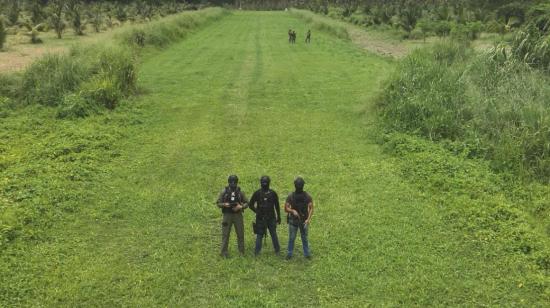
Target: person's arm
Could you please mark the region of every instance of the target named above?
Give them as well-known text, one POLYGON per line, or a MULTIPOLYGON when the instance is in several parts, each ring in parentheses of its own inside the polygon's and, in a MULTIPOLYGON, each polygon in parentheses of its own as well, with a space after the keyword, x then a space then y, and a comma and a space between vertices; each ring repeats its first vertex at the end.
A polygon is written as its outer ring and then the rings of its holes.
POLYGON ((254 212, 255 212, 255 214, 257 209, 255 205, 256 203, 258 198, 257 197, 257 192, 255 192, 252 196, 248 204, 250 209, 254 212))
POLYGON ((279 199, 277 194, 275 192, 274 194, 275 198, 274 203, 275 203, 276 219, 277 223, 280 224, 281 220, 280 209, 279 199))
POLYGON ((305 222, 306 225, 310 223, 313 214, 314 208, 313 201, 311 197, 309 197, 308 210, 308 217, 305 222))
POLYGON ((285 212, 293 215, 299 217, 299 215, 297 211, 293 209, 290 203, 290 197, 286 199, 285 206, 285 212))
POLYGON ((230 207, 228 203, 224 203, 223 201, 223 197, 225 192, 225 190, 221 190, 223 191, 219 194, 219 196, 217 200, 217 206, 220 208, 226 208, 230 207))
POLYGON ((242 203, 240 203, 232 209, 236 212, 239 212, 237 211, 242 210, 248 208, 248 200, 243 192, 241 190, 240 195, 241 193, 241 197, 240 199, 242 203))

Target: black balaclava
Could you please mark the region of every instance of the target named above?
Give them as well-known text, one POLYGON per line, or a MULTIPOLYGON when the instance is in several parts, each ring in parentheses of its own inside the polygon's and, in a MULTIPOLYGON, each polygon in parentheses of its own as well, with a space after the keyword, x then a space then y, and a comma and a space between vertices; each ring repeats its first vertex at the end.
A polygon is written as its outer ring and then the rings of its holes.
POLYGON ((230 175, 228 178, 228 185, 231 190, 235 191, 237 188, 238 181, 238 177, 235 175, 230 175))
POLYGON ((296 193, 300 193, 304 191, 303 190, 305 183, 304 179, 300 177, 297 177, 294 182, 295 190, 296 193))
POLYGON ((268 191, 270 186, 270 180, 269 176, 262 176, 260 180, 260 184, 263 191, 268 191))

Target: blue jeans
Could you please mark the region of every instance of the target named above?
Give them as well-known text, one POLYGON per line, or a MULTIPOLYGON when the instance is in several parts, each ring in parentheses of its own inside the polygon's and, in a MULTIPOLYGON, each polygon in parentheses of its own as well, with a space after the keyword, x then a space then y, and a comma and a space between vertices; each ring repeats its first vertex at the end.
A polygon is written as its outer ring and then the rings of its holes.
MULTIPOLYGON (((268 229, 270 235, 275 252, 277 253, 280 251, 280 247, 277 234, 276 231, 276 220, 274 219, 266 221, 262 221, 261 223, 267 225, 264 227, 266 228, 261 228, 265 233, 268 229)), ((262 240, 264 236, 264 232, 256 235, 256 240, 255 253, 257 254, 261 251, 262 247, 262 240)), ((257 219, 257 223, 260 223, 258 220, 257 219)))
POLYGON ((308 257, 311 256, 309 248, 308 239, 308 226, 303 224, 295 225, 289 223, 289 234, 288 251, 287 256, 293 256, 294 244, 297 234, 299 228, 300 231, 301 239, 302 243, 304 256, 308 257))

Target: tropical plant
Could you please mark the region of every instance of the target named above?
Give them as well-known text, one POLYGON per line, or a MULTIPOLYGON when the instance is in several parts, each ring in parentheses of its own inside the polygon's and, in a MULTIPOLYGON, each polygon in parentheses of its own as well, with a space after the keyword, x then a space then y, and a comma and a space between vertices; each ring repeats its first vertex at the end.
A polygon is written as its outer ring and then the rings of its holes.
POLYGON ((61 39, 66 26, 64 19, 65 11, 65 6, 63 0, 50 0, 48 9, 49 13, 49 22, 51 26, 57 34, 58 39, 61 39))
POLYGON ((74 30, 75 34, 80 36, 85 34, 84 33, 85 25, 85 21, 83 20, 82 11, 83 13, 82 6, 80 0, 68 0, 66 6, 67 6, 67 10, 71 19, 71 23, 74 30))
POLYGON ((30 37, 32 45, 33 44, 43 43, 42 42, 42 41, 38 36, 40 31, 44 26, 45 25, 41 23, 36 25, 33 25, 32 21, 28 21, 22 24, 29 31, 24 34, 30 37))
POLYGON ((4 21, 4 20, 0 15, 0 50, 2 49, 7 37, 6 29, 4 21))
POLYGON ((100 3, 92 6, 88 13, 90 22, 94 28, 95 32, 100 32, 104 17, 103 15, 103 11, 100 3))

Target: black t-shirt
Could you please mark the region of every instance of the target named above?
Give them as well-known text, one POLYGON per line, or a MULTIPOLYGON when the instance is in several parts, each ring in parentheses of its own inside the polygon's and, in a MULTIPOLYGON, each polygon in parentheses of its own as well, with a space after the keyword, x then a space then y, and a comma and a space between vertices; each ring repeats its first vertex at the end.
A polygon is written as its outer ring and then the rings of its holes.
MULTIPOLYGON (((304 191, 299 193, 293 192, 289 194, 286 200, 286 203, 290 204, 291 208, 295 210, 300 214, 300 219, 302 223, 308 218, 309 214, 309 209, 308 205, 312 202, 312 197, 306 192, 304 191)), ((298 219, 292 215, 288 216, 292 221, 298 219)))
POLYGON ((266 218, 271 219, 280 217, 280 209, 279 200, 278 196, 276 192, 270 189, 266 192, 259 188, 252 196, 250 200, 249 205, 250 209, 254 211, 258 218, 266 218))

